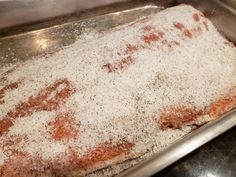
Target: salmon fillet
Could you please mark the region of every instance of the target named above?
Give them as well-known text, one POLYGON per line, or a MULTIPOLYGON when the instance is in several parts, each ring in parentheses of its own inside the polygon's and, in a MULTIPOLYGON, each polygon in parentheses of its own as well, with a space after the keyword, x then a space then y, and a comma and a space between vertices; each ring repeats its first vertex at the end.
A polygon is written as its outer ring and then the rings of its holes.
POLYGON ((199 11, 188 5, 180 5, 165 10, 125 25, 114 28, 102 34, 98 37, 83 41, 78 41, 47 57, 40 56, 17 65, 0 75, 0 176, 5 177, 15 176, 22 177, 47 176, 84 176, 100 169, 142 156, 153 150, 157 151, 164 148, 193 130, 195 125, 201 125, 216 118, 236 107, 236 47, 221 35, 207 18, 199 11))

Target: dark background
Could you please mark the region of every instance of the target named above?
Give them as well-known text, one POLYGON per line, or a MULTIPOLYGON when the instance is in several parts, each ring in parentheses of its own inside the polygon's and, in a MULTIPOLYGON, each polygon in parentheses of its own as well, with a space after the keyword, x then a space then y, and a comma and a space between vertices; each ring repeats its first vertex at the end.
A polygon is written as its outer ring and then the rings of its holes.
POLYGON ((175 163, 153 176, 154 177, 236 177, 236 126, 218 137, 211 141, 201 147, 175 163))

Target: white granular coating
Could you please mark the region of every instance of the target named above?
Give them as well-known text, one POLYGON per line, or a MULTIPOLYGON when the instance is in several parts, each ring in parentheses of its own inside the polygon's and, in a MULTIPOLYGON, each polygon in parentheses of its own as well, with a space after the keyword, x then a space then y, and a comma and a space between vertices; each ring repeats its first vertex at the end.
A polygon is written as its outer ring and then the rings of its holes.
POLYGON ((0 158, 1 156, 0 161, 0 166, 4 164, 4 159, 6 158, 2 149, 0 149, 0 158))
MULTIPOLYGON (((25 62, 7 76, 0 89, 9 83, 23 81, 16 89, 7 90, 4 94, 5 103, 0 105, 0 121, 19 103, 27 101, 29 97, 37 95, 40 90, 60 79, 67 78, 76 90, 74 94, 68 98, 64 104, 60 105, 60 112, 73 112, 75 119, 75 124, 79 126, 79 134, 77 138, 66 141, 53 141, 50 137, 50 128, 47 124, 55 119, 56 111, 38 111, 29 116, 16 119, 13 126, 0 139, 0 143, 13 136, 27 136, 14 148, 34 156, 40 156, 43 160, 51 161, 64 152, 68 151, 70 147, 77 147, 79 155, 87 154, 88 150, 100 144, 111 141, 115 143, 124 139, 135 144, 130 154, 145 154, 145 152, 157 152, 191 131, 191 127, 186 127, 180 130, 168 129, 164 131, 159 128, 158 122, 162 109, 178 105, 199 110, 203 109, 223 95, 231 88, 236 86, 236 49, 228 44, 227 40, 219 34, 210 21, 199 15, 200 20, 196 22, 193 18, 193 13, 201 13, 190 6, 183 5, 167 9, 159 13, 150 16, 143 22, 136 22, 112 29, 107 33, 98 35, 93 33, 86 40, 78 41, 47 58, 37 57, 25 62), (142 39, 144 35, 150 35, 151 31, 143 31, 144 26, 152 26, 166 34, 160 39, 146 44, 142 39), (131 57, 134 61, 128 66, 109 73, 103 66, 108 63, 115 64, 122 60, 131 57), (201 32, 193 32, 191 38, 183 35, 181 31, 174 26, 174 22, 180 22, 188 29, 201 28, 201 32), (127 52, 127 44, 140 47, 138 50, 127 52), (165 44, 165 41, 176 41, 171 47, 165 44), (208 29, 203 25, 205 20, 208 25, 208 29)), ((0 146, 0 167, 9 156, 4 156, 0 146)), ((130 165, 122 165, 109 169, 118 172, 130 165)), ((106 168, 100 175, 106 172, 106 168)), ((117 172, 108 172, 112 174, 117 172)), ((204 120, 208 119, 207 115, 204 120)))
POLYGON ((181 137, 182 137, 191 131, 191 127, 185 127, 181 130, 171 130, 171 129, 157 133, 156 137, 152 137, 157 141, 156 144, 156 145, 151 148, 150 149, 150 150, 143 155, 137 158, 132 159, 125 161, 121 163, 115 164, 110 166, 86 175, 86 177, 104 177, 102 176, 111 177, 117 175, 127 169, 135 165, 145 159, 146 159, 159 152, 169 145, 170 145, 176 141, 181 137), (164 137, 162 138, 160 140, 160 137, 164 137), (165 140, 170 139, 167 141, 165 140), (161 142, 161 144, 158 143, 161 142))

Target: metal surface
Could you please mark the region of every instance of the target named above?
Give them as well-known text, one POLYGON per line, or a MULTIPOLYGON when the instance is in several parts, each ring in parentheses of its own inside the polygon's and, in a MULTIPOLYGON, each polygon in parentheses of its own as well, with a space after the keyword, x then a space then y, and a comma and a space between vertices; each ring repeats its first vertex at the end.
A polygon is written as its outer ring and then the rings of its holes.
POLYGON ((207 142, 221 134, 236 125, 236 110, 233 111, 223 116, 222 118, 212 121, 189 134, 182 139, 177 142, 163 151, 155 155, 154 155, 150 158, 145 160, 121 174, 116 177, 147 177, 152 175, 158 172, 179 159, 184 156, 196 149, 207 142))
MULTIPOLYGON (((81 16, 81 12, 82 13, 88 9, 90 10, 94 8, 111 4, 113 5, 113 9, 123 4, 127 7, 127 4, 133 5, 140 4, 146 1, 143 0, 0 0, 0 29, 34 22, 41 21, 52 18, 58 17, 63 16, 67 16, 72 14, 76 16, 81 16)), ((173 0, 148 0, 147 2, 154 2, 163 5, 172 4, 173 0)), ((102 11, 107 12, 108 9, 104 9, 95 10, 102 12, 102 11)))
POLYGON ((0 3, 0 19, 1 23, 0 24, 0 28, 12 26, 24 23, 29 23, 29 22, 41 20, 58 16, 64 15, 78 11, 95 7, 105 5, 112 3, 121 2, 126 0, 87 0, 86 1, 82 0, 5 0, 1 2, 0 3))
MULTIPOLYGON (((132 5, 132 8, 126 9, 122 6, 121 8, 116 8, 115 12, 113 12, 103 15, 98 15, 94 17, 90 18, 86 18, 85 14, 82 19, 81 18, 73 18, 71 21, 56 25, 44 28, 44 26, 36 25, 37 28, 42 28, 42 29, 30 31, 30 28, 27 28, 28 32, 24 32, 19 34, 3 36, 0 39, 0 67, 10 63, 14 63, 18 61, 24 61, 29 59, 35 56, 44 55, 48 53, 52 54, 61 48, 61 47, 69 45, 73 43, 77 40, 80 40, 80 36, 84 33, 90 31, 100 32, 108 30, 113 27, 127 23, 135 20, 139 18, 150 14, 156 12, 158 12, 161 8, 151 3, 147 4, 148 3, 140 5, 132 5)), ((110 11, 110 10, 107 6, 107 10, 110 11)), ((90 14, 88 11, 88 17, 90 14)))
MULTIPOLYGON (((131 3, 123 3, 119 5, 98 8, 74 15, 63 18, 52 20, 42 23, 6 30, 1 33, 1 28, 0 31, 0 67, 13 63, 27 60, 35 56, 48 54, 52 54, 63 47, 71 44, 77 40, 81 40, 81 36, 84 32, 93 30, 100 32, 108 30, 113 27, 133 21, 139 18, 161 10, 160 5, 167 7, 177 3, 174 1, 168 0, 166 1, 152 1, 152 3, 144 3, 141 1, 135 1, 131 3)), ((225 117, 211 122, 194 131, 179 141, 169 147, 162 152, 142 162, 138 165, 119 176, 132 176, 137 177, 142 176, 149 176, 159 171, 170 164, 227 130, 236 125, 236 115, 235 111, 229 114, 225 117)), ((202 11, 207 17, 211 19, 220 32, 231 40, 236 42, 236 12, 234 8, 230 7, 226 3, 219 1, 192 0, 192 1, 178 0, 181 2, 190 3, 198 9, 202 11)), ((2 26, 6 25, 8 22, 2 20, 4 16, 1 14, 7 14, 10 6, 3 11, 4 7, 0 1, 0 20, 2 26)), ((57 7, 62 5, 61 1, 57 1, 56 9, 49 15, 45 14, 44 18, 49 18, 53 16, 57 16, 56 10, 58 10, 57 7)), ((25 21, 14 23, 14 19, 17 21, 18 17, 14 18, 12 15, 17 15, 17 11, 14 11, 15 5, 11 14, 11 26, 20 23, 24 23, 25 21)), ((32 9, 34 9, 38 12, 42 6, 36 7, 32 1, 33 0, 28 0, 26 5, 32 4, 32 9)), ((41 15, 36 15, 35 18, 31 17, 26 20, 33 22, 41 18, 41 15)), ((61 11, 59 12, 64 14, 69 13, 78 9, 70 7, 67 12, 61 11)), ((47 8, 56 0, 52 0, 48 3, 47 8)), ((71 0, 69 4, 73 5, 72 0, 71 0)), ((117 2, 115 0, 108 2, 117 2)), ((42 1, 44 4, 46 1, 42 1)))

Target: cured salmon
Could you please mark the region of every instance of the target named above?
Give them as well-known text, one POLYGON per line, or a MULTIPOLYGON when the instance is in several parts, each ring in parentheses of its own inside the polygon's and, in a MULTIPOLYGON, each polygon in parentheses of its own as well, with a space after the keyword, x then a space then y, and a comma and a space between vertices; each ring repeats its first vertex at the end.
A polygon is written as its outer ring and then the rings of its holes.
POLYGON ((236 48, 218 32, 211 22, 199 11, 188 5, 180 5, 165 10, 125 25, 114 28, 91 40, 79 41, 47 57, 41 56, 27 61, 0 75, 0 176, 5 177, 17 176, 22 177, 47 176, 84 176, 109 166, 142 156, 154 149, 159 150, 164 148, 191 131, 194 125, 202 124, 217 118, 236 107, 236 48))

